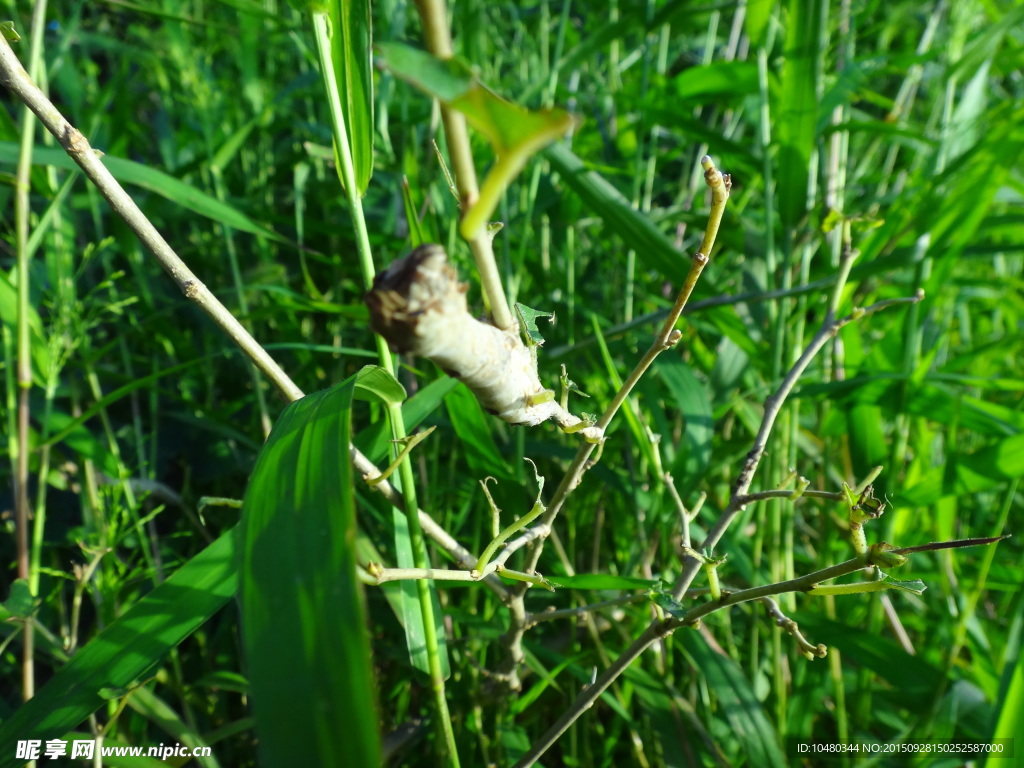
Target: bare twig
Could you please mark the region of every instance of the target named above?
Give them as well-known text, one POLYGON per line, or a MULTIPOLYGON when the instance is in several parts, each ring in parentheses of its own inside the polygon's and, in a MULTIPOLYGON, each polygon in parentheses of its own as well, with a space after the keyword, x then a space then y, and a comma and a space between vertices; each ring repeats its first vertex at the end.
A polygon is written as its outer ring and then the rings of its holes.
MULTIPOLYGON (((188 299, 194 302, 241 350, 276 387, 285 399, 293 402, 305 395, 278 364, 188 267, 156 229, 102 162, 83 134, 70 124, 40 89, 34 84, 5 39, 0 34, 0 82, 28 106, 99 190, 114 210, 152 253, 188 299)), ((430 517, 420 509, 419 518, 424 531, 461 565, 472 564, 476 560, 430 517)), ((380 474, 379 469, 354 446, 350 446, 350 455, 359 474, 374 477, 380 474)), ((386 480, 374 486, 390 503, 401 509, 404 502, 401 493, 386 480)), ((497 579, 488 579, 486 585, 501 596, 508 591, 497 579)))
POLYGON ((650 598, 645 594, 626 596, 581 606, 574 608, 557 610, 553 609, 527 615, 526 626, 529 629, 540 623, 567 618, 578 618, 590 613, 606 609, 630 604, 648 602, 650 598))
MULTIPOLYGON (((728 505, 703 542, 701 549, 712 550, 749 498, 747 494, 755 472, 766 447, 768 437, 784 402, 816 353, 847 324, 893 305, 921 301, 923 292, 911 297, 883 301, 863 309, 856 309, 848 316, 836 320, 835 313, 856 252, 848 249, 843 256, 828 312, 821 328, 784 378, 777 391, 766 400, 762 422, 736 482, 728 505)), ((581 692, 563 715, 517 764, 517 768, 532 765, 582 713, 589 709, 604 690, 650 645, 671 633, 676 628, 712 612, 713 608, 702 607, 687 613, 684 620, 658 620, 652 623, 592 685, 581 692)), ((672 590, 673 599, 683 599, 702 563, 694 558, 686 556, 681 574, 672 590)), ((723 599, 733 601, 741 594, 747 600, 781 593, 773 590, 781 585, 776 584, 730 594, 723 599)), ((799 591, 809 586, 798 579, 781 583, 794 587, 783 591, 799 591)), ((850 573, 866 564, 853 565, 858 559, 832 568, 851 568, 842 573, 850 573)), ((819 571, 811 575, 824 581, 824 572, 819 571)), ((791 491, 781 491, 785 495, 791 495, 791 491)), ((832 578, 842 574, 836 571, 832 578)), ((719 605, 718 601, 706 605, 719 605)))
MULTIPOLYGON (((758 465, 764 453, 769 436, 782 407, 796 383, 818 351, 847 324, 893 305, 915 303, 923 299, 923 291, 914 296, 881 301, 866 308, 857 308, 849 315, 840 319, 834 318, 834 309, 830 309, 822 326, 800 357, 786 375, 776 392, 766 399, 764 414, 752 448, 748 453, 735 484, 730 502, 706 537, 701 548, 711 550, 717 545, 725 531, 744 507, 746 496, 758 465)), ((687 558, 682 571, 673 589, 673 597, 680 599, 692 582, 701 564, 692 558, 687 558)), ((841 273, 848 275, 853 257, 852 252, 845 257, 845 266, 840 267, 841 273)), ((845 284, 845 278, 837 283, 834 296, 839 294, 845 284)))
MULTIPOLYGON (((607 407, 596 425, 599 430, 606 429, 632 390, 660 353, 674 346, 682 336, 675 326, 708 260, 716 239, 731 186, 731 178, 717 169, 708 155, 701 160, 707 185, 712 190, 712 205, 708 222, 700 248, 694 255, 691 268, 661 329, 646 352, 607 407)), ((579 485, 595 446, 588 442, 581 445, 554 494, 542 519, 542 523, 550 528, 569 495, 579 485)), ((525 627, 524 623, 515 620, 517 616, 527 616, 520 604, 512 614, 512 620, 503 642, 510 651, 502 663, 501 672, 514 690, 519 684, 516 668, 522 657, 520 646, 525 627)), ((535 571, 543 549, 539 544, 533 550, 527 562, 526 572, 535 571)), ((521 604, 525 594, 525 588, 521 587, 513 593, 512 602, 521 604)))

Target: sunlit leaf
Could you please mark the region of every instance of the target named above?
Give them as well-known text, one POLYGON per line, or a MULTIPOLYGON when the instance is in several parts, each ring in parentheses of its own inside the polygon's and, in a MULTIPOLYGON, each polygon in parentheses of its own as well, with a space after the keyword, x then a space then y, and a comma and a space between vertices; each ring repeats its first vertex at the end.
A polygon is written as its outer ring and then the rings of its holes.
POLYGON ((472 68, 467 63, 455 58, 440 60, 427 53, 395 43, 377 45, 390 71, 425 92, 463 113, 470 125, 487 138, 498 158, 480 187, 479 200, 464 214, 460 227, 463 236, 471 240, 486 226, 506 187, 519 172, 529 158, 545 146, 566 133, 574 124, 573 116, 561 109, 546 109, 532 112, 503 99, 480 82, 472 68))
POLYGON ((352 465, 347 451, 351 436, 351 408, 357 376, 292 403, 282 413, 261 452, 247 489, 243 511, 243 549, 241 561, 242 633, 261 753, 267 765, 379 765, 380 741, 376 719, 371 660, 361 587, 356 578, 356 527, 352 465))
POLYGON ((541 346, 545 341, 537 325, 537 318, 552 318, 551 322, 553 323, 554 313, 545 312, 533 309, 520 303, 515 303, 515 310, 520 323, 521 330, 526 333, 530 343, 534 345, 541 346))

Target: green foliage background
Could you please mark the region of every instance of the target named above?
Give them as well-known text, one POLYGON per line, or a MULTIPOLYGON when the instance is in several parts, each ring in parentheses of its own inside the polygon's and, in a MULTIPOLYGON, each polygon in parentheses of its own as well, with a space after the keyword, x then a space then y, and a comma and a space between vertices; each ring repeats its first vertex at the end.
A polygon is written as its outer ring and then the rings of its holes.
MULTIPOLYGON (((562 363, 591 400, 572 399, 575 410, 600 411, 648 342, 688 262, 664 247, 664 236, 692 252, 707 211, 697 159, 707 151, 735 183, 718 248, 699 285, 678 346, 659 360, 612 429, 602 459, 571 498, 540 568, 562 588, 527 596, 533 613, 638 594, 679 572, 679 515, 659 473, 671 472, 686 504, 708 494, 693 531, 696 542, 724 507, 769 395, 820 324, 838 261, 835 215, 851 216, 857 257, 840 312, 925 289, 926 300, 848 325, 815 362, 781 416, 753 489, 774 489, 792 469, 826 491, 885 466, 874 486, 892 507, 867 535, 900 546, 1018 531, 1023 518, 1018 482, 1024 471, 1024 275, 1021 152, 1024 147, 1024 12, 1008 0, 701 3, 695 2, 456 2, 451 12, 456 48, 497 92, 526 107, 564 105, 583 119, 568 144, 531 161, 498 208, 505 227, 494 241, 511 299, 554 313, 540 367, 553 388, 562 363), (570 176, 580 161, 612 185, 582 189, 570 176)), ((238 522, 237 508, 197 505, 201 496, 241 497, 264 437, 284 406, 220 333, 186 301, 51 140, 39 133, 33 167, 32 498, 46 514, 36 618, 37 675, 41 684, 146 594, 166 600, 192 572, 231 543, 197 554, 238 522)), ((332 162, 331 135, 308 23, 279 2, 145 2, 52 2, 44 45, 45 86, 177 250, 308 393, 348 378, 374 357, 349 220, 332 162)), ((917 555, 895 575, 927 583, 923 597, 867 595, 779 600, 812 642, 830 645, 828 660, 807 662, 757 604, 711 615, 699 631, 679 632, 635 664, 544 760, 550 765, 758 765, 778 762, 787 737, 981 740, 1024 733, 1024 605, 1017 538, 991 548, 917 555)), ((507 611, 481 586, 440 589, 450 654, 449 707, 465 765, 511 764, 653 617, 646 600, 535 627, 527 636, 523 692, 498 697, 486 672, 500 664, 507 611)), ((197 628, 180 623, 146 668, 107 678, 132 639, 77 663, 108 689, 93 703, 112 743, 212 743, 215 765, 252 766, 256 757, 236 607, 232 601, 197 628)), ((576 444, 550 427, 508 429, 424 360, 403 360, 409 422, 439 427, 414 453, 420 504, 474 554, 488 543, 491 518, 478 481, 487 476, 505 522, 529 509, 534 494, 530 457, 553 488, 576 444)), ((376 74, 374 172, 363 202, 379 267, 410 250, 402 183, 406 178, 427 239, 445 244, 481 307, 453 200, 430 141, 445 145, 436 108, 386 72, 376 74)), ((724 539, 723 582, 738 588, 786 579, 849 558, 841 507, 807 499, 751 504, 724 539)), ((411 668, 392 587, 366 589, 381 728, 408 735, 393 763, 422 765, 434 742, 425 677, 411 668)), ((0 184, 0 317, 3 327, 7 452, 15 451, 13 184, 0 184)), ((378 494, 357 485, 360 559, 394 564, 391 510, 378 494)), ((375 39, 421 43, 412 5, 383 0, 372 7, 375 39)), ((2 623, 2 718, 18 711, 19 623, 2 623)), ((386 450, 382 408, 359 402, 352 411, 356 443, 379 464, 386 450)), ((22 110, 5 95, 0 117, 0 182, 13 176, 22 110)), ((5 584, 14 580, 14 536, 0 541, 5 584)), ((225 603, 231 588, 194 603, 199 614, 225 603)), ((26 34, 29 20, 7 1, 0 12, 26 34)), ((494 162, 480 139, 478 169, 494 162)))

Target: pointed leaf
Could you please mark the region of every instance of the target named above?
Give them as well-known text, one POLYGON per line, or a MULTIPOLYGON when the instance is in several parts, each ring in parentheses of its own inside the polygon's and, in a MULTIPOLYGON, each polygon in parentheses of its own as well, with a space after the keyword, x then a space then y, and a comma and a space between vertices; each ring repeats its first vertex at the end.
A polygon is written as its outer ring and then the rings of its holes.
POLYGON ((515 307, 516 313, 520 321, 521 328, 527 335, 532 345, 541 346, 545 341, 537 325, 537 318, 545 317, 552 318, 551 323, 553 324, 554 313, 545 312, 536 310, 516 302, 515 307))
POLYGON ((107 703, 100 691, 126 688, 152 670, 164 657, 234 596, 237 586, 235 559, 236 532, 232 530, 223 535, 134 605, 87 644, 37 692, 31 700, 20 707, 0 725, 0 768, 13 768, 25 762, 15 758, 17 740, 60 738, 107 703))
POLYGON ((372 64, 372 32, 369 0, 331 0, 327 6, 331 24, 331 57, 339 90, 340 102, 351 149, 358 195, 362 196, 366 192, 373 170, 374 115, 372 64))
POLYGON ((356 528, 352 467, 347 450, 351 437, 351 406, 359 374, 327 390, 310 395, 289 405, 276 423, 257 461, 243 505, 243 549, 241 561, 242 630, 260 748, 265 765, 380 765, 380 745, 374 705, 372 669, 361 588, 356 577, 356 528))
POLYGON ((574 125, 574 118, 562 109, 546 109, 533 112, 505 100, 486 87, 478 78, 469 64, 456 58, 440 60, 427 53, 395 43, 377 45, 390 71, 400 78, 464 114, 470 125, 486 137, 498 158, 479 190, 479 198, 463 218, 460 228, 464 237, 471 240, 486 226, 504 190, 533 154, 568 131, 574 125))

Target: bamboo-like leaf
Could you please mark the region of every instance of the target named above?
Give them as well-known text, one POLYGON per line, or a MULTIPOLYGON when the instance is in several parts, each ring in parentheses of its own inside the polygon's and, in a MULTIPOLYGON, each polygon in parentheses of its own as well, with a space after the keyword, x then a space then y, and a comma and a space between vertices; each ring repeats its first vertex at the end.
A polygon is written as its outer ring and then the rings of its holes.
POLYGON ((710 648, 700 635, 692 631, 682 631, 676 636, 694 661, 721 704, 721 709, 730 726, 731 736, 737 741, 750 764, 760 766, 783 766, 787 764, 777 739, 776 732, 743 671, 733 659, 710 648))
MULTIPOLYGON (((287 239, 258 223, 235 208, 166 173, 130 160, 105 154, 102 159, 104 165, 119 182, 140 187, 163 197, 169 201, 211 220, 235 229, 263 236, 281 243, 289 243, 287 239)), ((63 150, 43 147, 34 147, 32 151, 32 164, 72 170, 79 168, 63 150)), ((0 163, 13 164, 17 162, 18 148, 16 142, 0 142, 0 163)))
POLYGON ((353 471, 347 450, 351 437, 351 406, 359 377, 366 380, 366 373, 290 404, 279 419, 260 454, 244 501, 241 570, 242 630, 261 752, 265 765, 380 765, 380 745, 374 705, 372 670, 362 593, 355 574, 356 519, 353 492, 353 471))
MULTIPOLYGON (((1023 624, 1021 620, 1024 609, 1024 604, 1018 604, 1015 620, 1011 623, 1012 629, 1006 647, 1002 677, 999 688, 999 693, 994 712, 992 736, 993 740, 1019 737, 1024 727, 1024 654, 1021 650, 1020 634, 1023 624)), ((985 763, 985 767, 1006 764, 1005 760, 988 759, 985 763)))
POLYGON ((340 91, 339 96, 351 148, 357 191, 361 197, 366 192, 373 170, 374 117, 372 59, 372 26, 369 0, 331 0, 327 8, 332 30, 331 43, 331 57, 340 91))
POLYGON ((685 429, 674 468, 679 473, 675 479, 680 493, 686 495, 694 484, 702 477, 711 460, 711 443, 714 427, 714 421, 708 388, 698 380, 688 365, 678 358, 664 356, 656 362, 656 369, 671 393, 685 420, 685 429))
POLYGON ((596 172, 587 169, 579 158, 562 144, 553 144, 545 149, 543 154, 564 181, 582 200, 586 206, 599 216, 612 231, 619 235, 628 247, 635 250, 639 259, 645 262, 647 266, 675 282, 681 282, 689 268, 688 260, 675 248, 667 236, 663 233, 646 217, 634 209, 620 192, 596 172))
POLYGON ((746 14, 744 20, 744 25, 752 47, 756 47, 762 45, 770 20, 775 0, 748 0, 746 14))
POLYGON ((496 207, 504 190, 533 154, 568 131, 574 123, 573 117, 562 109, 546 109, 532 112, 505 100, 487 88, 478 78, 468 63, 456 58, 440 60, 427 53, 396 43, 377 45, 388 67, 395 75, 464 114, 469 124, 486 137, 497 156, 497 160, 481 186, 478 200, 464 215, 460 227, 463 236, 470 240, 483 229, 496 207))
POLYGON ((102 689, 127 688, 154 668, 169 652, 197 629, 234 595, 237 587, 235 560, 236 532, 232 530, 223 535, 133 606, 86 645, 36 693, 35 697, 17 709, 0 727, 0 768, 13 768, 24 763, 15 758, 17 740, 60 738, 108 702, 101 694, 102 689))
POLYGON ((784 226, 793 228, 806 212, 810 162, 816 135, 818 104, 816 89, 821 16, 824 5, 820 3, 809 3, 804 0, 790 0, 788 10, 787 35, 780 96, 774 107, 774 126, 778 143, 777 171, 780 216, 784 226))
POLYGON ((726 97, 739 100, 746 94, 755 94, 758 89, 758 77, 756 64, 752 62, 734 61, 730 62, 717 62, 706 66, 687 68, 674 78, 676 96, 680 99, 705 99, 709 100, 713 97, 726 97))
POLYGON ((405 388, 392 374, 382 367, 373 365, 366 365, 355 376, 353 380, 354 391, 353 395, 355 399, 371 402, 382 402, 386 404, 399 404, 404 401, 407 395, 405 388))

